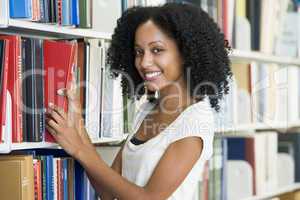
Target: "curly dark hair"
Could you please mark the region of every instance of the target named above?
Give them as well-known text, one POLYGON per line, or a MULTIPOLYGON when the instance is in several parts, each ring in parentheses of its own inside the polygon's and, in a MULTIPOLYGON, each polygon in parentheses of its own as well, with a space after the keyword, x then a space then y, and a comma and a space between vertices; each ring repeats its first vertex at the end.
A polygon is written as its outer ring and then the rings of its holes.
POLYGON ((228 41, 224 39, 224 35, 220 30, 218 26, 208 14, 200 8, 189 4, 175 3, 167 3, 161 6, 145 7, 134 7, 127 9, 117 21, 117 25, 112 36, 111 43, 107 53, 107 64, 110 65, 112 76, 115 77, 121 74, 128 74, 133 82, 130 83, 127 78, 122 77, 122 83, 123 93, 131 97, 139 97, 145 93, 144 87, 138 88, 144 81, 140 76, 135 66, 134 42, 135 38, 135 32, 139 26, 150 20, 171 38, 175 40, 184 62, 184 76, 187 81, 189 81, 190 94, 201 99, 201 97, 208 96, 211 106, 217 111, 219 111, 219 102, 229 90, 229 79, 231 79, 232 73, 230 69, 230 61, 228 55, 230 51, 228 41), (187 79, 188 71, 191 77, 187 79))

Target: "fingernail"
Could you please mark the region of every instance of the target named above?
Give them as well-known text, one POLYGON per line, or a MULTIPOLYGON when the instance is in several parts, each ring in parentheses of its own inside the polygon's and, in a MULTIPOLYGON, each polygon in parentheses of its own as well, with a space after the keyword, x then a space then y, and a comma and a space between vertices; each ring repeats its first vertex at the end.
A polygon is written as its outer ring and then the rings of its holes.
POLYGON ((49 107, 52 108, 53 108, 54 104, 51 102, 49 102, 49 107))
POLYGON ((58 89, 57 92, 58 95, 64 95, 65 93, 64 94, 64 89, 62 88, 60 89, 58 89))

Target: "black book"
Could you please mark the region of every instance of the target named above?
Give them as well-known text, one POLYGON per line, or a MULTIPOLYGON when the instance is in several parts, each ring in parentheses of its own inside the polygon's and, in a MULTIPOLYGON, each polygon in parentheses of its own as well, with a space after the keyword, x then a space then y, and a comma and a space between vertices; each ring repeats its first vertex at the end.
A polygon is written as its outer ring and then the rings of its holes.
POLYGON ((33 55, 34 63, 34 73, 35 99, 35 127, 36 131, 34 137, 34 141, 42 141, 45 130, 45 120, 44 113, 45 115, 44 108, 44 95, 43 72, 44 68, 43 57, 43 40, 39 39, 33 39, 34 49, 33 47, 33 51, 34 57, 33 55))
POLYGON ((5 57, 4 59, 5 46, 5 42, 4 40, 0 40, 0 93, 1 93, 3 85, 3 76, 4 72, 3 74, 4 67, 3 64, 4 66, 4 61, 5 57))
POLYGON ((260 50, 260 36, 261 12, 261 1, 259 0, 248 0, 246 5, 247 7, 246 14, 251 26, 251 49, 254 50, 260 50))
POLYGON ((22 71, 22 84, 21 82, 22 90, 22 119, 23 137, 23 141, 25 142, 29 142, 28 136, 27 121, 26 109, 27 105, 27 99, 26 94, 27 96, 26 83, 26 72, 25 65, 26 67, 25 59, 26 55, 25 46, 25 42, 24 38, 22 38, 21 43, 21 53, 22 71))
POLYGON ((25 130, 24 128, 23 138, 27 139, 23 141, 32 142, 34 141, 34 135, 37 130, 36 131, 35 124, 34 114, 35 112, 35 100, 34 73, 33 44, 33 40, 29 38, 22 38, 22 44, 23 50, 22 59, 24 64, 23 67, 23 89, 26 89, 23 92, 24 105, 23 110, 25 116, 25 120, 26 125, 23 126, 27 128, 25 130))

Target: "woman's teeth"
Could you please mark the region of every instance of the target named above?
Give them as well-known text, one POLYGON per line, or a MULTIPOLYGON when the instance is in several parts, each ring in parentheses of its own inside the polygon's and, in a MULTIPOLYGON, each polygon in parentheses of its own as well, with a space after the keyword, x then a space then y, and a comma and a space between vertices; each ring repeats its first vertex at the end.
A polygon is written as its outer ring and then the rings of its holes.
POLYGON ((162 73, 160 72, 148 72, 150 73, 146 73, 145 76, 147 78, 152 78, 160 75, 162 73))

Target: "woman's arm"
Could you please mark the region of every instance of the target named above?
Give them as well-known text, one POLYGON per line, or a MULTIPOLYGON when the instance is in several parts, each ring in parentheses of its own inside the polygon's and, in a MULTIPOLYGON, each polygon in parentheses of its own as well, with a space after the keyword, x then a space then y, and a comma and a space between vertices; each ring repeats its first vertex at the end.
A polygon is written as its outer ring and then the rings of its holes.
MULTIPOLYGON (((96 180, 86 171, 86 172, 91 183, 96 191, 96 193, 100 196, 101 200, 110 200, 114 199, 114 196, 110 193, 102 189, 104 188, 104 187, 98 184, 96 180)), ((122 155, 123 145, 117 154, 112 164, 111 168, 116 172, 121 175, 122 171, 122 155)))

